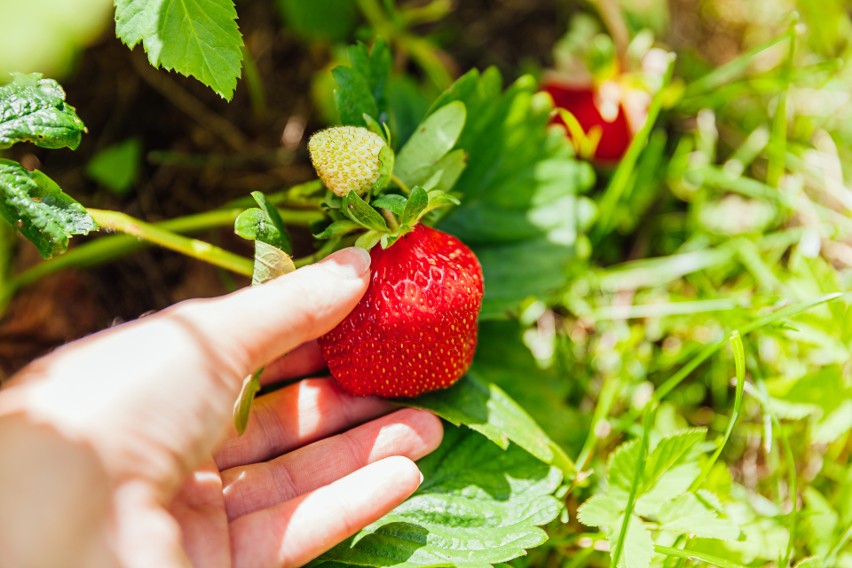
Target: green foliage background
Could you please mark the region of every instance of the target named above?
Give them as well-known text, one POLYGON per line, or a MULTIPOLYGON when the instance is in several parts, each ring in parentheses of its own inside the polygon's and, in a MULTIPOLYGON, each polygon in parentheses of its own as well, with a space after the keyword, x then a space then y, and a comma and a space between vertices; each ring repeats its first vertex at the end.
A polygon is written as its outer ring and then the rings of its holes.
MULTIPOLYGON (((428 481, 407 504, 317 561, 330 565, 490 565, 593 567, 771 566, 852 567, 852 321, 848 293, 852 279, 852 148, 849 2, 838 0, 553 2, 545 5, 565 29, 581 13, 602 35, 614 5, 634 46, 645 40, 675 57, 651 90, 649 117, 619 165, 593 164, 575 155, 560 131, 545 128, 553 108, 536 81, 546 69, 570 61, 579 27, 554 46, 554 54, 494 64, 484 48, 472 71, 446 64, 462 41, 452 30, 455 14, 471 8, 448 2, 280 2, 281 32, 326 55, 326 67, 316 66, 313 98, 320 121, 367 124, 364 115, 389 126, 398 158, 422 120, 457 100, 465 105, 464 125, 445 146, 432 139, 421 152, 435 151, 433 173, 460 197, 459 207, 430 221, 466 240, 483 262, 487 291, 476 360, 470 374, 454 390, 413 401, 466 428, 450 429, 444 447, 422 463, 428 481), (389 49, 345 48, 356 40, 387 42, 389 49)), ((238 28, 232 1, 142 2, 126 0, 116 3, 116 33, 128 45, 142 44, 151 63, 196 78, 226 99, 244 87, 256 108, 263 106, 263 84, 238 28)), ((1 232, 2 300, 53 270, 101 262, 139 246, 119 236, 74 248, 64 257, 17 273, 10 269, 18 241, 1 232)), ((318 187, 299 186, 268 197, 288 227, 311 224, 300 217, 318 187)), ((143 159, 132 150, 91 160, 89 168, 96 181, 143 159)), ((76 146, 82 125, 62 113, 63 130, 56 146, 76 146)), ((59 244, 42 244, 47 255, 64 251, 68 236, 59 223, 49 226, 59 244)), ((133 190, 135 174, 106 187, 119 194, 133 190)), ((403 157, 403 178, 430 179, 403 157)), ((231 223, 245 204, 213 211, 231 223)), ((21 194, 0 177, 0 188, 18 200, 21 194)), ((27 175, 6 159, 7 175, 27 175)), ((31 184, 54 182, 35 173, 31 184)), ((33 136, 17 128, 18 142, 33 136)), ((59 200, 62 212, 78 204, 59 200)))

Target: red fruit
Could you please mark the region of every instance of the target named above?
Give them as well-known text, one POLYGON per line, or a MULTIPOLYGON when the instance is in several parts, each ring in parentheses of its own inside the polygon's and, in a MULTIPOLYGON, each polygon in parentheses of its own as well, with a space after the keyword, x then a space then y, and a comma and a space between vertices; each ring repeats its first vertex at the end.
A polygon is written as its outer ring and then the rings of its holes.
MULTIPOLYGON (((601 138, 593 156, 596 161, 611 162, 620 160, 626 151, 632 138, 632 134, 623 107, 619 104, 618 113, 613 121, 607 121, 601 114, 597 105, 594 88, 590 87, 567 85, 552 81, 545 84, 542 88, 551 95, 557 108, 564 108, 573 114, 583 129, 587 134, 595 125, 601 129, 601 138)), ((557 114, 552 123, 565 124, 557 114)))
POLYGON ((477 320, 483 296, 483 283, 481 267, 473 252, 452 235, 418 224, 412 232, 402 237, 388 249, 374 247, 371 252, 371 281, 367 291, 357 306, 338 326, 317 341, 333 376, 345 391, 355 395, 376 395, 387 398, 414 397, 426 392, 449 387, 466 373, 472 361, 477 339, 477 320))

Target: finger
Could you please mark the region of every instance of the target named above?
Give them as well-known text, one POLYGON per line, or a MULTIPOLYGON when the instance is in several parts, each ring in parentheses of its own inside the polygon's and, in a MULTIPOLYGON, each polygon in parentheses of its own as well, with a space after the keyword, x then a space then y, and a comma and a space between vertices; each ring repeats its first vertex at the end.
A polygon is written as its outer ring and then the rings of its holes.
POLYGON ((240 437, 234 430, 215 452, 216 464, 221 469, 262 461, 337 433, 389 412, 395 407, 388 401, 372 397, 354 397, 344 393, 332 378, 320 379, 306 379, 258 398, 254 403, 245 433, 240 437))
POLYGON ((440 420, 430 413, 422 410, 404 409, 341 434, 312 444, 271 461, 230 469, 222 472, 226 511, 231 519, 286 501, 328 484, 369 464, 396 455, 404 456, 412 460, 420 459, 438 447, 443 433, 440 420))
POLYGON ((231 523, 231 542, 235 568, 279 566, 284 568, 302 565, 355 533, 368 524, 377 520, 397 506, 416 490, 422 478, 416 465, 406 458, 397 456, 385 459, 365 467, 331 484, 285 503, 238 518, 231 523))
POLYGON ((319 263, 305 267, 261 286, 243 289, 219 300, 197 300, 184 303, 169 311, 169 316, 182 322, 200 337, 203 350, 232 375, 243 377, 285 353, 328 332, 352 310, 366 289, 368 281, 369 254, 362 249, 354 247, 337 252, 319 263))
POLYGON ((261 385, 269 385, 284 380, 315 375, 324 370, 327 366, 316 341, 310 341, 303 344, 281 357, 266 365, 260 379, 261 385))
POLYGON ((167 491, 175 491, 186 475, 200 467, 226 432, 242 378, 255 368, 333 328, 354 307, 367 287, 369 255, 362 251, 345 248, 317 264, 308 266, 260 286, 247 288, 221 298, 186 302, 154 315, 71 344, 44 359, 24 372, 47 380, 22 380, 20 384, 25 391, 18 399, 26 403, 27 411, 78 437, 90 441, 107 462, 105 466, 119 478, 138 477, 168 481, 167 491))
POLYGON ((221 476, 212 461, 191 475, 181 488, 168 509, 180 527, 182 544, 193 565, 213 568, 230 566, 230 548, 227 536, 229 528, 228 521, 224 507, 221 476))

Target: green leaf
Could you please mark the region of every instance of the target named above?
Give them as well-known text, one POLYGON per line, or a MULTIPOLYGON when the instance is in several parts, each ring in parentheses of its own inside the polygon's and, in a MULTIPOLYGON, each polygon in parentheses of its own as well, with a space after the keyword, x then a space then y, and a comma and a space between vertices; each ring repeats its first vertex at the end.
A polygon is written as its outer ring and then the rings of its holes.
POLYGON ((354 231, 360 230, 362 226, 354 221, 348 220, 339 220, 332 223, 321 232, 314 235, 315 238, 320 239, 327 239, 344 235, 354 231))
POLYGON ((466 111, 464 104, 459 101, 453 101, 432 112, 420 125, 397 155, 395 174, 409 186, 423 185, 434 175, 439 162, 455 145, 465 125, 466 111))
POLYGON ((501 448, 509 448, 509 441, 519 446, 543 462, 560 467, 566 475, 573 475, 574 469, 573 463, 526 412, 500 388, 477 377, 476 371, 472 370, 453 386, 447 389, 426 394, 414 399, 401 401, 410 406, 427 409, 455 425, 465 425, 485 436, 501 448))
POLYGON ((596 494, 584 502, 578 509, 577 514, 577 518, 582 524, 592 527, 614 527, 619 525, 624 509, 624 503, 606 494, 596 494))
POLYGON ((662 529, 692 535, 690 536, 732 541, 739 537, 740 531, 738 527, 728 520, 718 518, 717 512, 705 504, 694 493, 684 493, 661 507, 658 517, 662 529))
POLYGON ((254 263, 252 277, 252 285, 258 285, 288 273, 293 272, 296 268, 290 256, 282 250, 272 245, 260 240, 255 240, 255 246, 254 263))
POLYGON ((450 151, 433 165, 431 177, 421 185, 429 192, 434 191, 449 192, 455 185, 467 165, 467 153, 461 149, 450 151))
POLYGON ((371 117, 379 124, 387 122, 387 117, 384 93, 391 67, 391 56, 390 51, 384 42, 377 42, 370 51, 363 43, 350 47, 348 53, 351 66, 340 66, 331 71, 337 86, 334 95, 341 122, 345 125, 366 126, 366 122, 363 117, 365 114, 371 117))
POLYGON ((87 175, 94 180, 119 195, 124 195, 131 189, 138 176, 142 151, 141 141, 137 138, 130 138, 118 144, 109 147, 96 154, 89 162, 86 168, 87 175))
MULTIPOLYGON (((627 532, 624 539, 622 553, 618 563, 618 568, 649 568, 654 552, 654 548, 650 533, 639 518, 631 514, 627 527, 627 532)), ((613 528, 606 534, 609 541, 612 549, 615 544, 619 540, 620 530, 623 523, 623 514, 613 523, 613 528)))
POLYGON ((486 566, 513 559, 548 540, 546 533, 539 527, 555 519, 561 508, 559 501, 552 496, 562 480, 558 469, 543 464, 513 445, 504 451, 469 430, 447 427, 442 446, 418 463, 425 480, 413 496, 386 516, 321 556, 313 565, 322 565, 326 562, 360 566, 486 566))
POLYGON ((373 207, 376 208, 386 209, 397 215, 401 216, 406 206, 407 200, 405 197, 397 194, 383 194, 372 202, 373 207))
POLYGON ((369 229, 380 232, 388 232, 389 230, 384 218, 371 206, 353 191, 349 191, 343 199, 342 210, 350 219, 362 226, 369 229))
POLYGON ((380 242, 388 235, 387 233, 371 230, 369 230, 358 237, 353 245, 368 251, 378 244, 380 242))
POLYGON ((235 234, 247 240, 261 241, 280 249, 288 254, 292 254, 292 246, 284 222, 276 208, 268 201, 262 192, 254 191, 251 195, 259 207, 246 210, 238 216, 235 222, 235 234))
POLYGON ((57 82, 51 79, 42 79, 39 73, 27 75, 14 73, 12 82, 0 87, 0 149, 7 148, 18 142, 30 142, 40 147, 52 149, 66 147, 76 150, 81 140, 82 133, 86 131, 84 123, 77 115, 74 108, 65 102, 65 92, 57 82))
POLYGON ((312 40, 323 40, 333 42, 345 41, 353 32, 358 20, 358 11, 356 3, 351 0, 312 0, 308 2, 301 0, 278 0, 277 5, 288 27, 304 38, 312 40))
POLYGON ((498 386, 531 415, 550 438, 563 448, 578 448, 582 445, 588 425, 571 397, 574 386, 566 374, 555 368, 542 368, 525 343, 524 337, 529 332, 516 320, 480 321, 478 333, 478 344, 472 367, 474 375, 498 386))
POLYGON ((481 318, 494 319, 514 310, 528 297, 540 297, 565 285, 568 264, 574 257, 577 238, 582 228, 578 194, 591 187, 594 177, 590 165, 574 160, 570 144, 562 133, 548 127, 552 103, 549 97, 536 94, 537 84, 529 77, 523 77, 504 90, 499 72, 492 68, 481 75, 475 70, 462 77, 434 103, 433 109, 439 109, 453 101, 463 102, 467 112, 467 120, 455 147, 467 151, 467 165, 452 188, 461 198, 461 204, 440 221, 438 227, 458 237, 474 250, 480 260, 487 283, 481 318))
POLYGON ((41 255, 45 258, 64 252, 72 235, 84 235, 97 229, 97 225, 82 205, 63 192, 55 182, 39 171, 30 172, 16 162, 0 159, 0 214, 38 248, 41 255))
POLYGON ((237 80, 241 75, 243 41, 236 22, 237 15, 233 0, 115 0, 116 36, 131 48, 141 42, 147 54, 151 65, 194 77, 211 88, 226 100, 231 100, 236 87, 237 80))
POLYGON ((414 226, 418 221, 429 203, 429 196, 423 188, 417 186, 412 189, 400 218, 400 225, 414 226))
POLYGON ((678 432, 672 435, 664 437, 653 449, 648 456, 643 477, 643 488, 651 487, 658 482, 662 475, 676 465, 681 464, 694 448, 706 439, 706 428, 693 428, 678 432))
POLYGON ((259 378, 263 371, 263 367, 244 380, 240 393, 235 404, 233 413, 235 429, 239 435, 243 435, 249 420, 252 403, 261 386, 259 378))
POLYGON ((675 466, 665 472, 652 482, 646 481, 646 485, 642 489, 642 493, 636 502, 635 512, 644 516, 652 516, 657 515, 660 509, 664 504, 688 491, 696 478, 701 474, 701 468, 696 461, 675 466), (654 483, 648 486, 647 483, 654 483))

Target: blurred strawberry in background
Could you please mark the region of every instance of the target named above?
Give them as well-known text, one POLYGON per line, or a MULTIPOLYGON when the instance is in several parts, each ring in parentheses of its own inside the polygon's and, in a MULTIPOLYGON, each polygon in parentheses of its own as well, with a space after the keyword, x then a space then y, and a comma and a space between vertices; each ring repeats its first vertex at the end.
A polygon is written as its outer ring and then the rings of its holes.
POLYGON ((652 94, 656 89, 666 65, 667 55, 664 50, 653 47, 653 35, 649 32, 641 32, 629 41, 625 30, 621 29, 611 35, 602 31, 598 22, 587 15, 578 15, 572 22, 570 29, 554 48, 554 68, 544 73, 540 88, 553 99, 556 110, 551 123, 562 125, 572 142, 579 157, 592 161, 601 166, 614 165, 624 156, 635 134, 644 124, 652 94))

